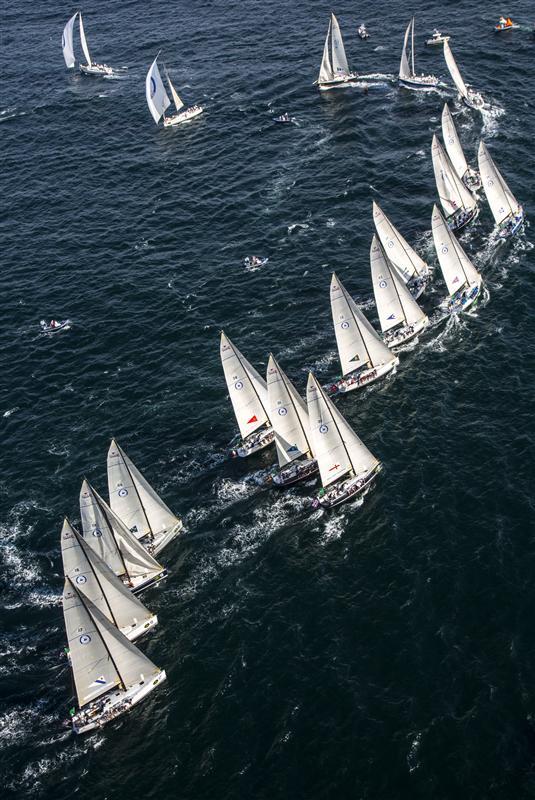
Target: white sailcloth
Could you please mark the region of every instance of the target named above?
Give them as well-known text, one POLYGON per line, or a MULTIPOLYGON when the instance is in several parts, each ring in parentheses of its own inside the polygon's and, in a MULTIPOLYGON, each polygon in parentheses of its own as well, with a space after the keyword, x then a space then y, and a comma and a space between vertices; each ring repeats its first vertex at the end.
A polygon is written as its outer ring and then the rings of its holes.
POLYGON ((453 81, 459 93, 463 98, 468 99, 468 91, 451 51, 448 41, 444 41, 444 51, 445 61, 453 81))
POLYGON ((351 472, 358 475, 371 471, 378 465, 378 461, 363 443, 325 393, 313 374, 309 373, 307 388, 307 402, 314 453, 317 459, 323 486, 326 487, 351 472))
POLYGON ((311 457, 310 428, 307 408, 305 403, 274 357, 270 354, 267 370, 267 387, 269 408, 275 434, 275 440, 279 466, 283 467, 294 460, 302 456, 311 457))
POLYGON ((485 144, 481 141, 479 146, 478 155, 478 163, 482 182, 488 202, 495 220, 496 224, 500 224, 512 214, 516 214, 520 210, 520 205, 512 193, 492 159, 485 144))
POLYGON ((161 117, 170 104, 170 100, 166 92, 159 70, 156 57, 148 71, 146 78, 146 98, 149 109, 156 124, 158 124, 161 117))
POLYGON ((80 708, 117 686, 127 689, 142 680, 149 680, 161 671, 110 622, 93 603, 78 590, 69 579, 66 579, 63 595, 63 608, 66 630, 74 681, 80 708))
POLYGON ((162 573, 163 567, 153 558, 88 482, 84 480, 80 494, 80 511, 84 538, 92 549, 103 559, 117 575, 125 575, 130 579, 141 576, 154 577, 162 573))
POLYGON ((92 63, 90 54, 85 33, 81 12, 79 12, 79 18, 80 36, 82 49, 84 53, 88 66, 91 66, 91 62, 92 63))
POLYGON ((462 207, 467 211, 473 211, 477 205, 477 199, 465 186, 455 171, 447 153, 445 152, 436 135, 434 135, 432 142, 432 160, 439 199, 447 217, 451 216, 462 207))
POLYGON ((176 91, 171 81, 170 77, 166 68, 165 69, 166 79, 167 79, 175 107, 177 112, 185 106, 183 102, 176 91))
POLYGON ((376 367, 389 363, 395 358, 355 303, 333 272, 330 293, 332 314, 342 371, 344 376, 363 366, 376 367))
POLYGON ((332 81, 334 75, 329 53, 331 37, 331 22, 330 20, 324 46, 323 54, 318 81, 318 83, 324 83, 332 81))
POLYGON ((331 15, 331 21, 332 65, 333 72, 335 76, 343 76, 349 74, 349 68, 339 24, 333 12, 331 15))
POLYGON ((76 12, 65 25, 62 36, 62 46, 64 58, 67 68, 73 68, 75 63, 74 47, 73 42, 73 31, 75 22, 78 12, 76 12))
POLYGON ((109 621, 131 638, 143 631, 144 625, 155 616, 143 604, 123 583, 71 525, 65 518, 61 534, 61 545, 64 573, 80 591, 94 603, 109 621))
POLYGON ((241 434, 243 438, 256 430, 269 421, 267 409, 268 403, 266 383, 258 373, 226 336, 223 331, 221 335, 220 352, 223 369, 230 397, 241 434))
POLYGON ((372 241, 370 252, 371 273, 375 299, 382 331, 386 332, 399 324, 413 325, 423 319, 425 315, 420 308, 408 290, 395 268, 391 268, 385 253, 377 237, 374 235, 372 241))
POLYGON ((147 535, 153 535, 173 529, 181 520, 173 513, 114 439, 112 440, 107 457, 107 467, 110 507, 132 533, 139 539, 147 535))
POLYGON ((455 236, 449 228, 444 218, 435 204, 432 215, 432 228, 434 243, 442 273, 450 295, 454 294, 467 285, 480 284, 481 277, 471 262, 455 236))
POLYGON ((377 203, 373 202, 373 217, 377 233, 390 262, 394 265, 405 282, 416 276, 425 275, 428 271, 428 265, 413 249, 395 227, 384 213, 377 203))
POLYGON ((413 71, 411 72, 407 55, 407 51, 408 39, 414 24, 414 17, 409 23, 406 30, 404 40, 399 71, 399 78, 402 80, 410 80, 413 76, 413 71))
POLYGON ((459 178, 462 179, 468 169, 468 165, 466 161, 449 106, 445 102, 442 114, 442 132, 446 150, 455 171, 459 178))

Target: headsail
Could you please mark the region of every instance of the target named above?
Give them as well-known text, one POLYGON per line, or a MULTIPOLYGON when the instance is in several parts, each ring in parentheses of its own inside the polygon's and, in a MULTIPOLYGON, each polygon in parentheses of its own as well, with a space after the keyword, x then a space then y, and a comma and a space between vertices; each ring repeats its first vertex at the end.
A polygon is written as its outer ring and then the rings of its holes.
POLYGON ((413 325, 423 319, 425 315, 411 295, 398 273, 395 267, 391 267, 384 251, 375 234, 371 242, 370 257, 372 279, 375 299, 382 331, 385 333, 392 328, 400 324, 413 325))
POLYGON ((446 150, 456 173, 461 180, 468 170, 468 165, 466 161, 449 106, 446 101, 443 108, 442 117, 442 132, 446 150))
POLYGON ((335 76, 340 75, 349 75, 349 68, 339 24, 335 15, 331 12, 331 32, 332 54, 331 60, 333 72, 335 76))
POLYGON ((464 99, 468 99, 469 95, 468 90, 458 68, 450 48, 448 41, 444 41, 444 51, 445 61, 453 81, 459 93, 464 99))
POLYGON ((224 372, 230 397, 241 434, 244 438, 249 434, 255 431, 269 421, 267 391, 266 383, 258 373, 226 336, 222 331, 221 336, 220 353, 224 372))
POLYGON ((73 68, 75 64, 75 59, 73 43, 73 31, 75 22, 78 12, 76 12, 65 25, 62 36, 62 45, 64 58, 67 68, 73 68))
POLYGON ((414 75, 411 72, 407 55, 407 51, 408 39, 412 28, 414 24, 414 17, 409 23, 406 30, 404 40, 402 53, 399 71, 399 79, 404 80, 410 79, 414 75))
POLYGON ((478 155, 479 170, 482 182, 488 202, 495 220, 496 224, 500 224, 512 214, 516 214, 520 209, 520 205, 512 193, 492 159, 485 144, 481 141, 479 146, 478 155))
POLYGON ((392 362, 394 357, 377 333, 357 306, 335 274, 333 272, 330 291, 332 315, 342 371, 344 376, 361 367, 375 367, 392 362))
POLYGON ((71 525, 65 518, 61 534, 61 549, 65 577, 70 579, 85 596, 89 598, 110 621, 131 639, 143 632, 145 624, 155 617, 132 593, 71 525))
POLYGON ((323 54, 318 81, 318 83, 322 83, 332 81, 334 75, 329 53, 331 38, 331 21, 330 19, 324 47, 323 54))
POLYGON ((307 403, 310 421, 312 441, 319 468, 323 486, 326 487, 351 472, 357 475, 373 470, 379 462, 366 447, 325 393, 313 374, 309 373, 307 388, 307 403))
POLYGON ((390 262, 393 263, 405 282, 416 276, 425 275, 428 271, 428 266, 407 242, 384 213, 378 204, 373 201, 373 217, 378 236, 390 262))
POLYGON ((118 444, 112 439, 107 458, 107 469, 110 504, 111 508, 138 540, 147 535, 153 535, 173 528, 181 521, 168 507, 118 444))
POLYGON ((170 101, 165 89, 159 70, 156 57, 148 71, 146 78, 146 98, 149 109, 156 124, 158 124, 161 117, 170 104, 170 101))
POLYGON ((91 58, 88 46, 83 23, 82 16, 81 12, 79 12, 79 18, 80 36, 82 49, 84 53, 88 66, 91 66, 91 58))
POLYGON ((164 67, 165 73, 173 99, 175 106, 177 112, 185 106, 183 102, 176 91, 172 83, 166 67, 164 67))
POLYGON ((270 354, 267 371, 267 387, 269 408, 275 434, 275 440, 279 464, 282 467, 303 455, 311 457, 310 426, 306 404, 272 355, 270 354))
POLYGON ((481 277, 471 262, 455 236, 451 231, 436 205, 434 205, 432 216, 432 229, 435 247, 443 276, 450 295, 454 294, 465 286, 481 282, 481 277))
POLYGON ((432 158, 435 177, 439 198, 447 218, 456 213, 459 209, 463 208, 467 211, 473 211, 477 205, 477 199, 465 186, 455 171, 447 153, 445 152, 436 135, 434 135, 432 142, 432 158))

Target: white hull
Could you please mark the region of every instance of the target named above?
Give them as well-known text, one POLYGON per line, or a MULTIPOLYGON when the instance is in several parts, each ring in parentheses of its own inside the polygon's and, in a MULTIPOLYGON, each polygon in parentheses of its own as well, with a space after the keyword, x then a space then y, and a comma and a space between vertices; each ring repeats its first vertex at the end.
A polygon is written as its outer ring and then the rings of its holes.
POLYGON ((342 76, 329 81, 321 82, 315 82, 320 91, 326 91, 338 88, 346 88, 354 84, 354 83, 359 77, 357 73, 349 73, 348 75, 342 76))
POLYGON ((459 99, 469 108, 476 110, 480 110, 484 105, 484 101, 482 96, 476 92, 470 91, 469 89, 469 95, 466 97, 459 95, 459 99))
POLYGON ((499 227, 498 237, 505 239, 513 236, 522 226, 524 222, 524 212, 521 207, 519 211, 516 215, 510 215, 499 227))
POLYGON ((273 477, 272 481, 274 485, 280 488, 288 486, 318 474, 319 468, 315 459, 307 459, 295 461, 283 468, 273 477))
POLYGON ((481 291, 481 282, 471 285, 471 286, 459 293, 459 292, 449 298, 446 302, 447 311, 452 314, 467 311, 472 306, 476 305, 479 299, 481 291))
POLYGON ((156 556, 183 530, 183 524, 180 519, 179 522, 171 529, 158 532, 151 537, 150 534, 140 538, 141 542, 151 555, 156 556))
POLYGON ((71 329, 71 320, 65 320, 55 326, 51 326, 46 324, 47 323, 41 320, 41 332, 47 334, 51 334, 71 329))
POLYGON ((349 392, 363 387, 379 379, 387 374, 399 364, 399 359, 396 357, 391 361, 379 367, 363 371, 357 375, 352 373, 346 377, 336 382, 333 386, 328 389, 329 394, 345 394, 349 392))
POLYGON ((140 681, 126 691, 118 688, 90 703, 72 717, 72 723, 73 731, 77 734, 82 734, 94 729, 99 728, 128 711, 140 702, 161 683, 166 680, 166 674, 163 669, 154 677, 146 681, 140 681))
POLYGON ((239 445, 230 452, 233 457, 237 456, 242 458, 247 457, 265 448, 274 442, 274 433, 273 428, 269 427, 253 433, 251 434, 241 441, 239 445))
POLYGON ((449 41, 450 37, 451 36, 439 36, 441 37, 431 38, 425 41, 427 46, 443 45, 445 41, 449 41))
POLYGON ((399 77, 399 84, 403 87, 412 90, 429 90, 437 88, 439 84, 439 80, 433 76, 425 76, 414 76, 409 79, 399 77))
POLYGON ((113 69, 107 65, 94 64, 88 65, 84 65, 80 64, 79 67, 81 73, 88 76, 100 77, 112 75, 113 73, 113 69))
POLYGON ((378 465, 371 473, 367 473, 337 482, 332 488, 325 490, 324 494, 317 496, 314 506, 320 505, 322 507, 328 509, 333 508, 354 498, 368 487, 377 476, 382 466, 378 465))
POLYGON ((167 577, 167 571, 165 568, 162 572, 153 577, 143 576, 139 576, 132 579, 131 584, 123 578, 123 581, 128 588, 135 594, 136 594, 150 587, 159 583, 167 577))
POLYGON ((429 321, 427 315, 413 325, 402 327, 388 333, 383 337, 386 345, 390 348, 398 347, 417 336, 419 333, 427 327, 429 321))
POLYGON ((172 126, 188 122, 203 113, 204 109, 200 106, 191 107, 171 117, 164 117, 163 123, 165 128, 166 127, 172 126))

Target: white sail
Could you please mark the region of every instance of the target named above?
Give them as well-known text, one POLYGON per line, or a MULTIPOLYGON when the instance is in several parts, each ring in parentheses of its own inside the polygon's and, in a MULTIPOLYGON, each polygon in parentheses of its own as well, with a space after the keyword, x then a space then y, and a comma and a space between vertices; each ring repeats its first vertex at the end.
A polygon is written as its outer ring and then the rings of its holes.
POLYGON ((82 49, 86 59, 88 66, 91 66, 91 58, 88 46, 83 23, 82 16, 81 12, 79 12, 79 18, 80 36, 82 49))
POLYGON ((159 70, 156 57, 148 71, 146 78, 146 98, 149 109, 156 124, 158 124, 161 117, 170 104, 170 100, 166 92, 159 70))
POLYGON ((73 41, 73 31, 75 22, 78 12, 76 12, 65 25, 62 36, 62 46, 64 58, 67 68, 73 68, 75 63, 75 59, 73 41))
POLYGON ((68 578, 65 583, 63 598, 63 609, 74 680, 80 708, 117 686, 126 690, 142 680, 148 681, 161 671, 108 620, 94 604, 77 589, 68 578))
POLYGON ((166 79, 167 79, 175 107, 177 112, 185 106, 183 102, 176 91, 171 81, 170 77, 166 68, 165 69, 166 79))
POLYGON ((450 48, 448 41, 444 41, 444 55, 447 66, 453 81, 459 93, 463 98, 468 99, 468 90, 458 68, 450 48))
POLYGON ((355 303, 333 272, 330 293, 332 314, 340 360, 344 376, 361 367, 377 367, 391 362, 395 358, 355 303))
POLYGON ((468 165, 466 161, 449 106, 445 102, 442 114, 442 133, 447 153, 458 176, 462 179, 468 169, 468 165))
POLYGON ((180 519, 172 512, 114 439, 112 441, 108 452, 107 461, 108 487, 111 508, 131 532, 139 539, 147 535, 155 535, 161 532, 170 530, 180 523, 180 519))
POLYGON ((331 15, 331 38, 332 50, 331 61, 333 73, 336 76, 349 74, 349 68, 339 24, 333 12, 331 15))
POLYGON ((241 353, 222 331, 221 336, 220 352, 223 369, 230 397, 241 434, 243 438, 256 430, 269 421, 267 409, 268 404, 266 383, 241 353))
POLYGON ((432 215, 432 229, 435 247, 442 273, 450 295, 454 294, 465 286, 481 283, 481 277, 471 262, 455 236, 449 228, 444 218, 435 204, 432 215))
POLYGON ((402 53, 399 71, 399 78, 404 81, 413 77, 413 73, 411 71, 407 55, 407 51, 408 39, 412 28, 414 24, 414 18, 409 23, 406 30, 404 40, 402 53))
POLYGON ((334 75, 329 53, 331 37, 331 22, 330 20, 324 46, 323 54, 318 81, 318 83, 323 83, 332 81, 334 75))
POLYGON ((279 464, 282 467, 302 456, 311 457, 310 426, 306 404, 272 355, 270 355, 267 370, 267 387, 269 408, 275 434, 275 440, 279 464))
POLYGON ((468 211, 473 211, 477 205, 477 198, 468 190, 455 171, 447 153, 445 152, 436 135, 434 135, 432 142, 432 160, 439 199, 447 217, 451 216, 457 211, 462 208, 468 211))
POLYGON ((377 233, 390 262, 394 265, 405 282, 409 281, 412 277, 424 275, 428 272, 428 266, 407 242, 384 213, 377 203, 373 202, 373 217, 377 233))
POLYGON ((84 479, 80 494, 80 511, 84 538, 93 549, 117 575, 125 575, 130 579, 141 576, 154 577, 162 573, 163 567, 153 558, 88 482, 84 479))
POLYGON ((512 214, 516 214, 520 210, 520 205, 510 190, 502 176, 493 161, 485 144, 481 141, 479 146, 478 155, 478 161, 481 178, 487 199, 496 223, 500 224, 512 214))
POLYGON ((394 267, 390 267, 387 257, 377 237, 374 235, 372 241, 370 252, 371 273, 375 299, 382 331, 386 332, 399 324, 412 325, 422 320, 425 316, 394 267))
POLYGON ((317 459, 323 486, 326 487, 352 471, 356 476, 376 468, 379 462, 366 447, 325 393, 313 374, 309 373, 307 388, 307 402, 314 453, 317 459))
POLYGON ((143 604, 123 583, 71 525, 65 518, 61 534, 61 545, 64 573, 81 592, 92 601, 107 618, 112 623, 131 639, 142 633, 146 624, 154 619, 154 615, 143 604))

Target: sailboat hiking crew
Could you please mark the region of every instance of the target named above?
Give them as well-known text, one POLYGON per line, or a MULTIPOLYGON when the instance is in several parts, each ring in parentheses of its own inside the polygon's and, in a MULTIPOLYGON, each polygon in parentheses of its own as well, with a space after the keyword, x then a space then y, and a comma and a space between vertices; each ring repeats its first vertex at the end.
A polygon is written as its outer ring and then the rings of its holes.
POLYGON ((318 78, 314 85, 317 85, 320 91, 325 91, 350 85, 358 78, 358 74, 350 71, 346 55, 343 41, 339 25, 335 15, 331 13, 327 34, 324 46, 323 55, 318 78))
POLYGON ((108 76, 113 75, 113 69, 105 64, 100 64, 92 61, 85 33, 81 12, 76 12, 66 24, 63 31, 62 40, 63 55, 67 68, 74 68, 75 63, 74 44, 74 27, 77 16, 79 19, 79 29, 81 46, 88 64, 79 63, 79 68, 81 73, 88 76, 108 76))
POLYGON ((163 126, 168 127, 187 122, 204 112, 203 107, 196 104, 187 108, 176 91, 165 66, 164 69, 167 81, 177 113, 169 117, 165 117, 165 112, 171 103, 161 77, 158 65, 158 54, 149 68, 146 78, 146 99, 151 115, 157 125, 163 116, 163 126))

